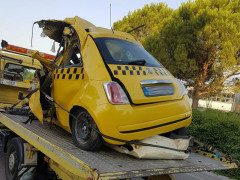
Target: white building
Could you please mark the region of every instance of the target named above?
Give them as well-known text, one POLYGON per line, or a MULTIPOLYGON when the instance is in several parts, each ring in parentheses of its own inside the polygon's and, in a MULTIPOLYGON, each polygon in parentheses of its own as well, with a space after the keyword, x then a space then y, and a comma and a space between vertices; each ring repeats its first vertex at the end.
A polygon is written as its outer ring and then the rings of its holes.
MULTIPOLYGON (((214 96, 208 96, 202 97, 199 101, 198 107, 209 108, 221 110, 226 111, 235 111, 240 112, 240 93, 239 91, 236 95, 234 92, 232 86, 228 87, 227 86, 223 89, 222 93, 214 96)), ((192 104, 192 88, 188 88, 189 95, 190 99, 190 103, 192 104)))

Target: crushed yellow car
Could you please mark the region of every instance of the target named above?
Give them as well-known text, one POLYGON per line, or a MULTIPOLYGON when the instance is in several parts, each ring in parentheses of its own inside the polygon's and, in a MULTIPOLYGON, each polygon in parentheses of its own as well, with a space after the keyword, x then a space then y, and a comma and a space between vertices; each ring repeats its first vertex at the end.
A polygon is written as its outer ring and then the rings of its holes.
POLYGON ((77 17, 62 20, 42 20, 37 22, 38 26, 43 29, 43 34, 60 44, 54 61, 47 60, 39 56, 38 52, 33 52, 33 58, 38 59, 45 68, 43 77, 39 72, 40 90, 39 96, 41 106, 32 110, 35 115, 39 117, 39 108, 43 109, 44 118, 49 120, 50 115, 54 116, 53 122, 59 126, 72 133, 73 144, 84 150, 95 150, 100 148, 103 143, 103 139, 110 144, 122 145, 126 141, 141 140, 157 134, 162 134, 173 131, 177 134, 182 131, 191 123, 192 115, 187 92, 180 80, 177 79, 153 57, 145 50, 141 44, 137 41, 128 33, 97 27, 85 20, 77 17), (55 102, 55 111, 42 97, 44 94, 52 98, 55 102), (117 139, 124 140, 119 142, 117 139))

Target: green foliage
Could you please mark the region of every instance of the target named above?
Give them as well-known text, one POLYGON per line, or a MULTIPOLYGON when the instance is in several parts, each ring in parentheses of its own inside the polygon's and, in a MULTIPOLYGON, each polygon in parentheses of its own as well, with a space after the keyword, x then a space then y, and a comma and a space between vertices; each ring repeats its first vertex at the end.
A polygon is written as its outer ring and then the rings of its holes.
POLYGON ((137 39, 141 41, 146 49, 155 57, 175 76, 187 82, 188 86, 194 87, 193 98, 193 106, 197 106, 198 98, 205 94, 215 94, 221 92, 224 81, 240 71, 240 0, 196 0, 196 1, 184 3, 175 11, 169 8, 163 3, 146 5, 141 9, 131 12, 121 20, 114 23, 114 29, 126 32, 142 24, 146 24, 146 26, 130 33, 137 39))
POLYGON ((196 1, 183 4, 178 10, 174 11, 171 17, 166 20, 160 32, 153 34, 144 41, 144 47, 164 65, 175 76, 184 80, 197 91, 198 96, 208 93, 216 93, 222 89, 224 81, 239 71, 240 59, 240 0, 218 0, 214 1, 208 0, 196 0, 196 1))
POLYGON ((113 29, 125 32, 129 31, 141 25, 145 24, 145 26, 136 30, 130 33, 136 38, 136 39, 142 42, 150 35, 158 32, 161 30, 163 23, 172 13, 172 9, 168 8, 166 4, 162 3, 155 4, 153 3, 150 5, 146 5, 141 9, 136 10, 133 12, 129 12, 128 15, 123 17, 123 19, 113 24, 113 29))
MULTIPOLYGON (((220 151, 229 155, 236 160, 240 160, 240 115, 235 113, 226 113, 221 111, 209 109, 202 111, 194 109, 193 112, 193 120, 192 124, 188 128, 188 134, 194 137, 198 140, 202 142, 208 143, 212 145, 220 151)), ((240 169, 236 169, 238 170, 216 171, 219 173, 236 179, 240 179, 240 169)))
MULTIPOLYGON (((136 39, 141 41, 146 49, 155 57, 175 76, 187 82, 189 86, 195 87, 193 95, 198 97, 202 95, 217 93, 222 90, 224 81, 235 74, 240 71, 240 0, 197 0, 192 2, 183 3, 178 9, 174 11, 168 8, 166 4, 161 3, 157 4, 146 5, 141 9, 131 12, 120 21, 114 23, 113 29, 126 32, 142 24, 146 24, 146 26, 131 33, 136 39)), ((193 110, 193 122, 188 129, 188 132, 202 142, 208 142, 221 151, 232 156, 235 159, 240 160, 240 115, 232 113, 226 113, 214 110, 204 110, 206 111, 193 110)), ((240 180, 240 169, 236 170, 220 171, 227 175, 240 180)))

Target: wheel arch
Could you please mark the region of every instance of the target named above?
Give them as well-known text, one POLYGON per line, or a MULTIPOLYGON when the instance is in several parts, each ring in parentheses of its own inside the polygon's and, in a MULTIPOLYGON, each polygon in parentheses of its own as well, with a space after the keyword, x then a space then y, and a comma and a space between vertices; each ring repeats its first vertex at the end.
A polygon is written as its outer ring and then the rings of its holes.
POLYGON ((3 146, 3 150, 6 154, 8 144, 13 138, 18 137, 20 137, 12 131, 7 131, 10 133, 5 137, 5 141, 3 145, 5 146, 3 146))
MULTIPOLYGON (((70 111, 71 114, 74 114, 76 111, 77 110, 79 109, 84 110, 88 112, 86 109, 81 106, 77 105, 75 105, 75 107, 74 105, 70 111)), ((73 118, 69 113, 69 126, 72 132, 72 124, 73 118)))
MULTIPOLYGON (((75 105, 71 108, 70 113, 73 114, 74 114, 78 109, 83 110, 89 113, 92 118, 96 124, 99 131, 101 132, 101 129, 102 131, 101 123, 96 120, 97 117, 95 115, 93 111, 90 110, 92 109, 88 110, 89 109, 82 107, 84 106, 79 105, 75 105)), ((73 118, 69 113, 69 126, 72 133, 72 126, 73 118)))

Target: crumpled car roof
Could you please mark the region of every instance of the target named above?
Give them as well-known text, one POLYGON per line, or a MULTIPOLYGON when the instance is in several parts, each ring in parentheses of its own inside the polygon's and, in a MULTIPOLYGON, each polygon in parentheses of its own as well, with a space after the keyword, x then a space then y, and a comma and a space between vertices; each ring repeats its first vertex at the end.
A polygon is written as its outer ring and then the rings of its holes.
POLYGON ((79 17, 75 16, 74 18, 66 18, 63 20, 56 20, 52 19, 48 20, 42 20, 37 22, 40 28, 44 28, 43 29, 44 34, 48 36, 51 39, 55 40, 55 41, 60 43, 62 38, 62 33, 65 27, 72 25, 76 30, 80 38, 85 39, 85 37, 89 34, 93 35, 94 37, 94 34, 102 34, 103 36, 107 34, 112 34, 128 38, 134 40, 133 36, 125 32, 115 31, 113 31, 109 29, 98 27, 97 27, 91 23, 79 17))

